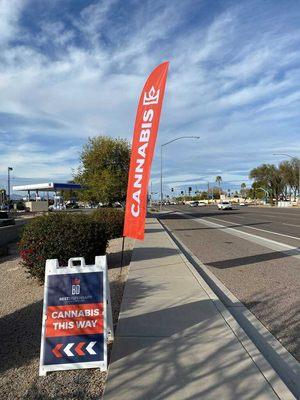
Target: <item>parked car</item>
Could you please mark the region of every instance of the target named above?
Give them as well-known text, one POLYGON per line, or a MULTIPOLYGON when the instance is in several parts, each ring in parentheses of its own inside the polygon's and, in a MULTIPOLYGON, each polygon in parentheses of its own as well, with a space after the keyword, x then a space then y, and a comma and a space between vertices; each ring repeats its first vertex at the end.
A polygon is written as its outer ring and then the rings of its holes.
POLYGON ((201 201, 199 201, 198 204, 199 207, 202 207, 207 205, 205 202, 201 201))
POLYGON ((74 202, 69 202, 71 201, 67 202, 66 201, 66 205, 65 203, 67 209, 78 209, 79 207, 78 203, 74 202))
POLYGON ((192 201, 190 202, 189 203, 190 207, 197 207, 199 203, 197 202, 199 201, 192 201))
POLYGON ((245 202, 240 202, 239 205, 242 206, 246 206, 249 205, 245 202))
POLYGON ((221 210, 232 210, 232 206, 231 202, 227 201, 223 201, 219 203, 218 204, 218 209, 221 210))

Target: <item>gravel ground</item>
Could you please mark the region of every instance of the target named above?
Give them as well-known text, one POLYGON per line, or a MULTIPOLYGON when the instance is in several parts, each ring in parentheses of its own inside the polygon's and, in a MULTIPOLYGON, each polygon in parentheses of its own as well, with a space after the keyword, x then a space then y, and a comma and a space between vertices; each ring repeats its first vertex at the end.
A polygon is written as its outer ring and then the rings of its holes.
MULTIPOLYGON (((95 369, 59 372, 50 373, 45 377, 38 377, 42 310, 43 298, 43 286, 28 275, 20 264, 16 244, 10 246, 9 255, 0 258, 1 279, 0 284, 0 338, 2 345, 0 349, 0 398, 5 400, 44 399, 66 400, 85 399, 101 399, 107 374, 95 369)), ((127 278, 133 243, 131 239, 126 239, 124 262, 125 266, 121 272, 120 266, 121 248, 122 239, 115 239, 110 242, 108 250, 109 278, 111 291, 114 326, 116 326, 125 283, 127 278)))

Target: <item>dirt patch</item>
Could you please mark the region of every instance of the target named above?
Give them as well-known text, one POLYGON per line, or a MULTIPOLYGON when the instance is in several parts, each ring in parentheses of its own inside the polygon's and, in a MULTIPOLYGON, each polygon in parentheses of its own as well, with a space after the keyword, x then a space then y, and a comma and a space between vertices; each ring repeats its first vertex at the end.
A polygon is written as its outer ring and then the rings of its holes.
MULTIPOLYGON (((73 371, 55 372, 43 377, 38 377, 43 293, 43 286, 28 275, 20 264, 20 260, 17 253, 17 248, 15 244, 9 246, 9 255, 0 258, 0 269, 1 273, 0 290, 0 338, 2 345, 0 349, 0 398, 11 400, 61 399, 66 400, 81 399, 92 400, 101 398, 106 380, 106 374, 94 369, 73 371)), ((109 277, 111 293, 114 327, 117 324, 124 286, 127 278, 133 243, 131 239, 126 239, 125 247, 124 268, 120 269, 122 239, 115 239, 110 242, 108 250, 109 277)), ((111 344, 108 349, 110 354, 111 344)))

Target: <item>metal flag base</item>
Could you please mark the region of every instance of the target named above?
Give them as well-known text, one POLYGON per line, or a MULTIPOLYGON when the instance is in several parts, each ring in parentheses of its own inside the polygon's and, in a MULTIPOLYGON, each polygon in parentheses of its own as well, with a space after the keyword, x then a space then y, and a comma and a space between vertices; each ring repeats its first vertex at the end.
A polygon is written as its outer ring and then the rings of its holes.
POLYGON ((125 236, 123 236, 122 239, 122 243, 121 258, 121 264, 120 262, 121 266, 120 264, 121 268, 121 273, 124 265, 124 252, 125 240, 125 236))

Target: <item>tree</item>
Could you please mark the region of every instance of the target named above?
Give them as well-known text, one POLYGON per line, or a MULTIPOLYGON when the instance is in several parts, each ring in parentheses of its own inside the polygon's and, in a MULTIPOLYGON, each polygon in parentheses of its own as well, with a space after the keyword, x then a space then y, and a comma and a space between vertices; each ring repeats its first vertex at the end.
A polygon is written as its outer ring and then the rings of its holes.
POLYGON ((89 201, 107 203, 111 204, 117 201, 123 202, 126 197, 126 193, 130 159, 130 146, 127 140, 105 136, 96 136, 98 137, 89 138, 87 143, 83 147, 80 158, 80 164, 77 170, 74 174, 74 181, 79 183, 86 188, 80 194, 80 200, 89 201))
POLYGON ((214 187, 210 189, 211 194, 212 192, 213 199, 220 199, 220 188, 218 187, 214 187))
POLYGON ((246 197, 246 187, 247 187, 245 183, 242 183, 241 186, 241 195, 242 197, 246 197))
POLYGON ((220 176, 216 176, 215 182, 218 184, 219 188, 219 198, 221 195, 221 188, 220 186, 222 181, 222 177, 220 176))
POLYGON ((286 198, 289 190, 289 194, 291 197, 291 190, 293 193, 294 197, 296 197, 298 185, 299 183, 299 167, 297 159, 293 159, 290 161, 284 161, 279 164, 279 171, 285 186, 284 193, 285 191, 285 196, 286 198))
POLYGON ((200 200, 208 200, 209 196, 208 198, 208 192, 206 191, 202 191, 201 193, 200 200))
POLYGON ((261 182, 253 182, 253 183, 248 193, 248 197, 252 199, 258 199, 263 200, 261 199, 265 198, 266 193, 262 190, 261 189, 262 185, 261 182))
POLYGON ((5 202, 7 198, 6 194, 6 190, 4 189, 0 189, 0 204, 4 203, 5 202))
MULTIPOLYGON (((64 200, 67 201, 73 200, 76 201, 78 200, 78 191, 76 190, 71 190, 73 189, 67 190, 68 189, 63 189, 59 191, 64 200)), ((74 180, 71 180, 66 183, 75 183, 74 180)))
POLYGON ((251 170, 249 177, 257 182, 260 182, 262 187, 267 190, 271 195, 270 199, 272 203, 274 197, 277 203, 279 197, 282 193, 284 188, 284 184, 279 170, 275 165, 271 164, 263 164, 251 170))

